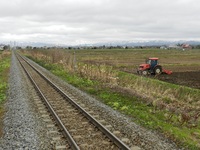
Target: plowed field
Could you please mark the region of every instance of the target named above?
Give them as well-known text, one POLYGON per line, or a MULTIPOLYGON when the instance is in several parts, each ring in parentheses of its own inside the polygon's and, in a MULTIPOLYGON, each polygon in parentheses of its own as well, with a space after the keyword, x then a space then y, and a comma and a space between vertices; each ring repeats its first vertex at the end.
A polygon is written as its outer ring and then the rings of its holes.
POLYGON ((167 75, 163 74, 158 77, 158 79, 164 81, 176 84, 188 86, 194 88, 200 89, 200 71, 187 71, 183 72, 173 72, 173 74, 169 75, 167 75))

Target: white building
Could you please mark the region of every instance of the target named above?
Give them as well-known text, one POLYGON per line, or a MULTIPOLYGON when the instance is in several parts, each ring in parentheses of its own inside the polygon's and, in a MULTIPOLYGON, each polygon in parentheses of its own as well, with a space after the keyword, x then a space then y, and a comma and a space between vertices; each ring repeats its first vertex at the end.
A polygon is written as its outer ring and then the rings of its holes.
POLYGON ((4 50, 4 46, 2 45, 0 45, 0 50, 3 51, 4 50))

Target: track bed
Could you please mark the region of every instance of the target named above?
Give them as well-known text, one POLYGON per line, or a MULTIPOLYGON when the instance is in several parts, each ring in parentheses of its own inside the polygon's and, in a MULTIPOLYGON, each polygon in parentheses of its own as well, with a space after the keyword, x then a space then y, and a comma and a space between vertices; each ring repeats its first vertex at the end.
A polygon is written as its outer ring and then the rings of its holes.
POLYGON ((18 58, 24 68, 29 75, 38 90, 38 91, 45 102, 49 109, 52 113, 54 118, 60 121, 56 121, 61 123, 57 125, 61 127, 61 131, 64 131, 64 135, 70 134, 70 141, 68 136, 69 146, 68 148, 77 149, 81 148, 82 149, 120 149, 129 149, 125 144, 116 137, 103 126, 101 125, 100 121, 96 121, 95 116, 92 117, 89 110, 87 111, 83 109, 80 105, 75 102, 75 98, 74 100, 64 93, 50 81, 46 77, 41 74, 34 68, 28 64, 26 60, 18 56, 18 58), (72 146, 74 142, 76 146, 72 146), (65 130, 67 130, 67 134, 66 132, 65 130))

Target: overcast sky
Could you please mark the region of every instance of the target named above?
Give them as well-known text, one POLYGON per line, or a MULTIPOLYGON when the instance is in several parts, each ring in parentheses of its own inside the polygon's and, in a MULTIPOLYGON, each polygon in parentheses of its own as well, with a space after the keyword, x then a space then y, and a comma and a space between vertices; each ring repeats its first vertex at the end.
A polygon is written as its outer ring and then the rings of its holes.
POLYGON ((0 0, 0 43, 6 41, 29 42, 41 42, 59 44, 83 44, 104 42, 121 41, 153 40, 200 40, 200 0, 0 0))

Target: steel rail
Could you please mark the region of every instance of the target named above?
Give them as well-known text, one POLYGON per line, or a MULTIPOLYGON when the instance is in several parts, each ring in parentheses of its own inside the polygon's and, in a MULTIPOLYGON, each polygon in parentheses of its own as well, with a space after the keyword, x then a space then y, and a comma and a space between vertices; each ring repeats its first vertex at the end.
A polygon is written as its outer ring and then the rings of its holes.
MULTIPOLYGON (((50 103, 49 103, 47 99, 42 92, 35 82, 34 80, 27 70, 21 62, 18 57, 17 58, 21 65, 24 70, 29 78, 33 84, 36 90, 37 90, 44 101, 48 109, 56 121, 60 128, 61 128, 62 132, 67 139, 71 148, 74 150, 80 150, 80 148, 79 147, 70 134, 63 124, 62 122, 56 113, 53 109, 50 103)), ((18 55, 22 58, 19 54, 18 55)))
POLYGON ((32 65, 22 56, 18 54, 21 58, 29 64, 34 70, 39 73, 41 77, 42 77, 58 91, 61 93, 63 97, 67 99, 70 103, 80 111, 81 111, 86 118, 91 121, 92 125, 93 124, 100 130, 113 142, 121 149, 126 150, 130 150, 130 148, 118 138, 112 133, 107 129, 99 122, 93 117, 88 113, 79 105, 68 95, 61 89, 57 86, 51 81, 42 73, 38 70, 32 65))

